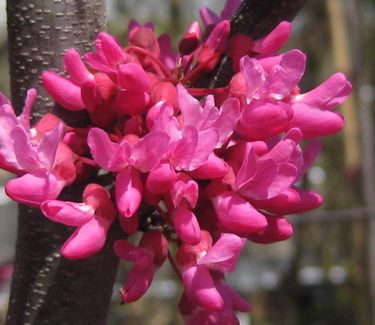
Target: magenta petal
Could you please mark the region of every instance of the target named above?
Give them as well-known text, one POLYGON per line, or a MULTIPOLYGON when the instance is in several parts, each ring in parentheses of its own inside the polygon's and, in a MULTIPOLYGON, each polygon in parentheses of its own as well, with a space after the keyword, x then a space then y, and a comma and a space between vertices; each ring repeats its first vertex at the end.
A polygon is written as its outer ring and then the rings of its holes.
POLYGON ((177 85, 178 98, 181 111, 183 118, 184 126, 188 125, 197 127, 200 122, 201 117, 203 112, 200 102, 195 98, 189 94, 185 87, 184 88, 181 84, 177 85))
POLYGON ((239 234, 258 232, 263 230, 268 225, 265 217, 240 196, 235 193, 229 192, 225 192, 217 197, 212 198, 213 205, 215 209, 219 221, 222 226, 229 231, 239 234))
POLYGON ((268 226, 262 233, 250 234, 247 238, 253 242, 266 244, 279 241, 285 240, 291 237, 293 233, 293 227, 285 218, 281 217, 276 217, 272 216, 267 218, 268 222, 268 226))
POLYGON ((264 85, 264 89, 269 97, 279 100, 285 97, 291 93, 297 85, 301 78, 304 72, 306 63, 306 55, 298 50, 292 50, 282 55, 279 65, 275 65, 270 72, 264 85))
POLYGON ((176 231, 180 239, 185 243, 191 245, 197 245, 201 240, 201 233, 199 224, 196 217, 193 212, 185 207, 181 206, 176 209, 172 212, 173 223, 176 231))
POLYGON ((96 84, 94 80, 89 80, 84 83, 81 88, 81 94, 82 100, 87 109, 91 112, 92 112, 99 106, 103 105, 103 99, 96 84))
POLYGON ((139 207, 142 199, 143 185, 141 180, 137 171, 131 168, 127 168, 118 172, 116 179, 116 185, 115 189, 116 201, 118 209, 120 214, 126 217, 130 217, 135 214, 139 207))
POLYGON ((184 270, 182 274, 183 276, 183 281, 186 292, 192 301, 202 307, 211 311, 215 311, 222 310, 224 306, 223 300, 220 294, 216 288, 210 273, 206 267, 202 265, 192 266, 184 270))
POLYGON ((113 247, 114 249, 115 254, 122 259, 135 262, 134 261, 138 258, 140 252, 143 251, 138 247, 131 243, 126 240, 116 240, 113 247))
POLYGON ((147 177, 146 185, 147 189, 153 193, 165 194, 170 190, 177 179, 176 173, 169 163, 162 163, 154 168, 150 171, 147 177))
POLYGON ((292 163, 299 166, 300 164, 302 167, 302 152, 298 144, 302 138, 302 134, 299 128, 292 128, 285 134, 284 138, 280 141, 266 154, 259 159, 264 160, 269 159, 273 160, 275 163, 279 164, 291 162, 292 163))
POLYGON ((200 44, 201 34, 201 29, 199 24, 197 21, 193 21, 190 25, 178 44, 178 49, 181 55, 187 55, 192 53, 197 49, 200 44))
POLYGON ((254 51, 263 55, 271 54, 275 52, 285 45, 288 39, 291 32, 291 23, 287 22, 288 21, 283 21, 265 37, 255 42, 254 51))
POLYGON ((257 60, 248 56, 244 56, 240 61, 240 69, 243 75, 245 81, 246 87, 246 97, 251 100, 255 93, 262 87, 265 82, 266 78, 264 70, 257 60))
POLYGON ((174 110, 172 106, 166 103, 162 103, 159 109, 156 104, 153 108, 157 111, 159 111, 154 119, 154 122, 151 131, 159 131, 166 132, 171 138, 171 139, 175 140, 179 139, 181 134, 177 119, 174 116, 174 110))
POLYGON ((85 82, 93 79, 93 76, 88 70, 84 64, 79 53, 74 49, 68 49, 65 53, 64 58, 64 62, 65 68, 69 75, 70 75, 70 79, 74 84, 78 86, 82 86, 85 82))
POLYGON ((268 198, 271 198, 281 193, 286 189, 292 185, 295 181, 297 173, 297 169, 295 165, 287 163, 283 164, 279 164, 277 169, 277 173, 275 177, 271 183, 269 184, 268 191, 268 198))
POLYGON ((226 44, 230 31, 230 24, 229 20, 223 20, 220 22, 215 26, 214 27, 209 35, 205 41, 204 45, 211 50, 218 52, 222 51, 226 44))
POLYGON ((132 91, 144 92, 149 90, 150 86, 150 82, 149 78, 147 74, 144 70, 141 65, 133 63, 128 63, 120 66, 118 73, 118 81, 119 85, 125 89, 132 91))
POLYGON ((213 128, 212 128, 199 132, 199 136, 197 145, 196 145, 194 154, 189 164, 187 171, 193 170, 197 168, 207 161, 215 148, 218 142, 219 138, 219 133, 213 128))
POLYGON ((219 136, 219 140, 217 146, 218 147, 222 146, 233 133, 236 127, 238 121, 240 117, 240 104, 238 100, 234 98, 230 98, 225 100, 223 104, 221 105, 220 110, 220 114, 216 121, 212 125, 218 132, 219 136))
POLYGON ((59 143, 61 143, 64 130, 64 127, 62 123, 60 123, 49 132, 45 133, 43 137, 38 145, 37 150, 40 161, 47 170, 52 170, 56 158, 56 154, 58 147, 59 143))
POLYGON ((237 192, 247 198, 259 200, 273 197, 281 193, 289 187, 290 187, 295 180, 297 175, 297 167, 291 163, 278 163, 272 159, 258 160, 255 173, 254 170, 250 170, 248 177, 246 179, 246 165, 247 160, 245 160, 239 171, 235 185, 237 192))
POLYGON ((229 167, 227 163, 222 159, 217 156, 213 153, 208 157, 208 158, 206 162, 201 165, 201 166, 194 170, 189 173, 190 176, 196 179, 204 179, 221 178, 225 176, 228 172, 229 171, 229 167))
POLYGON ((224 298, 225 299, 225 303, 231 305, 233 308, 242 312, 246 312, 250 310, 252 308, 251 307, 247 301, 243 298, 232 288, 224 281, 222 279, 217 285, 217 287, 219 291, 224 298))
POLYGON ((140 115, 144 113, 148 110, 148 106, 150 99, 148 93, 141 91, 120 90, 117 95, 114 106, 116 109, 117 113, 121 115, 125 115, 125 114, 134 116, 136 115, 140 115))
POLYGON ((210 9, 205 7, 202 8, 200 8, 199 12, 202 20, 205 26, 207 27, 207 26, 216 24, 219 20, 219 16, 210 9))
POLYGON ((167 68, 171 70, 175 67, 176 61, 176 56, 173 52, 172 42, 168 34, 163 34, 158 37, 158 42, 160 49, 160 54, 159 56, 161 60, 167 68))
POLYGON ((303 137, 309 139, 317 137, 330 135, 334 134, 338 132, 343 128, 344 124, 344 119, 341 114, 326 110, 322 110, 306 105, 302 102, 300 103, 296 103, 293 105, 294 113, 293 117, 289 125, 290 128, 295 127, 300 128, 303 134, 303 137))
POLYGON ((17 160, 16 154, 14 151, 13 143, 14 138, 11 134, 13 130, 17 124, 17 119, 14 112, 12 106, 5 104, 0 107, 0 167, 11 172, 16 172, 22 168, 19 164, 17 160))
MULTIPOLYGON (((277 164, 270 159, 266 160, 257 162, 257 168, 254 174, 249 173, 249 176, 246 180, 246 173, 245 164, 242 165, 237 177, 235 185, 237 192, 246 197, 250 198, 259 199, 268 198, 268 190, 269 186, 273 181, 277 175, 277 164), (242 179, 242 183, 238 181, 242 179)), ((290 183, 287 184, 290 185, 290 183)))
POLYGON ((189 204, 191 208, 195 208, 196 204, 197 204, 199 189, 198 185, 194 180, 190 179, 186 180, 180 180, 174 183, 174 184, 170 192, 171 199, 174 206, 176 208, 181 205, 184 201, 189 204))
POLYGON ((42 211, 46 217, 54 221, 70 226, 81 226, 86 223, 93 218, 95 211, 92 207, 83 203, 70 202, 66 202, 57 200, 49 200, 42 203, 41 208, 42 211))
POLYGON ((296 188, 289 188, 278 195, 270 199, 266 200, 253 201, 254 206, 258 208, 264 209, 272 213, 282 215, 298 213, 318 208, 323 202, 323 198, 319 194, 315 192, 296 188))
POLYGON ((293 110, 291 105, 281 102, 273 102, 253 101, 252 103, 244 107, 241 116, 241 124, 238 131, 247 138, 253 140, 261 140, 278 135, 281 132, 285 131, 293 115, 293 110))
MULTIPOLYGON (((242 163, 240 168, 236 176, 234 187, 237 191, 241 186, 243 186, 251 180, 253 179, 257 172, 258 167, 257 158, 255 151, 253 147, 250 142, 246 143, 242 143, 246 146, 242 147, 238 147, 239 151, 234 153, 234 154, 239 156, 234 158, 238 160, 238 163, 242 163)), ((272 161, 271 164, 275 164, 272 161)))
MULTIPOLYGON (((190 164, 191 161, 198 143, 198 132, 195 127, 190 126, 186 126, 183 130, 182 137, 180 140, 174 142, 171 147, 170 160, 173 167, 178 170, 189 170, 190 164)), ((198 166, 194 167, 197 168, 198 166)))
POLYGON ((110 171, 117 171, 125 167, 128 164, 125 160, 126 157, 121 157, 124 156, 120 154, 120 149, 118 144, 111 141, 107 133, 101 129, 97 128, 92 128, 89 132, 87 140, 88 145, 90 148, 91 153, 94 159, 101 167, 106 169, 110 171))
POLYGON ((134 245, 126 240, 117 240, 114 244, 114 250, 116 255, 122 259, 133 262, 138 270, 144 270, 152 267, 153 259, 153 254, 149 251, 143 248, 134 245))
POLYGON ((128 273, 126 281, 124 285, 124 288, 120 290, 121 297, 124 302, 132 302, 137 300, 147 291, 151 284, 153 279, 154 272, 153 268, 150 268, 140 271, 135 267, 128 273))
POLYGON ((24 129, 17 125, 11 132, 10 134, 13 139, 13 151, 16 156, 18 164, 24 171, 30 171, 28 172, 34 171, 39 169, 43 169, 44 166, 41 163, 38 158, 38 154, 35 147, 31 143, 28 135, 24 129))
POLYGON ((108 230, 111 224, 111 221, 105 218, 97 216, 86 223, 76 229, 74 233, 68 239, 64 244, 61 251, 64 257, 68 259, 80 259, 89 257, 95 254, 104 246, 108 230))
POLYGON ((115 67, 120 64, 124 62, 125 55, 123 50, 121 47, 114 38, 114 37, 104 32, 101 32, 98 36, 97 41, 100 41, 101 46, 103 53, 109 64, 113 67, 115 67))
POLYGON ((30 117, 32 108, 35 103, 37 99, 37 93, 36 89, 32 88, 27 91, 27 95, 25 100, 25 104, 23 110, 21 114, 18 118, 20 124, 25 130, 29 131, 30 127, 30 117))
POLYGON ((73 111, 83 110, 85 107, 81 97, 81 88, 75 85, 70 81, 59 75, 53 72, 49 72, 45 71, 42 75, 43 86, 51 97, 59 104, 66 109, 73 111))
POLYGON ((230 272, 234 270, 237 260, 242 249, 246 241, 245 239, 241 238, 234 234, 224 233, 212 247, 208 250, 207 254, 197 260, 198 265, 206 265, 210 269, 219 271, 224 272, 230 272))
POLYGON ((157 165, 166 153, 168 148, 170 138, 165 132, 155 131, 145 135, 137 144, 133 149, 132 153, 131 158, 134 163, 134 166, 142 172, 148 172, 157 165))
POLYGON ((57 181, 57 180, 53 174, 42 174, 38 175, 30 174, 26 174, 21 177, 13 179, 7 182, 5 188, 7 195, 14 200, 18 202, 35 206, 39 206, 43 202, 47 200, 55 199, 60 193, 63 187, 63 184, 57 181))
POLYGON ((121 229, 123 230, 125 234, 130 235, 137 232, 137 231, 139 227, 139 223, 138 216, 136 215, 132 215, 134 216, 128 217, 119 216, 119 221, 121 229))
POLYGON ((336 73, 320 85, 314 89, 307 93, 303 94, 297 96, 296 101, 305 103, 305 104, 324 110, 330 110, 334 109, 337 105, 341 104, 350 94, 352 88, 350 82, 346 78, 344 74, 340 73, 336 73))

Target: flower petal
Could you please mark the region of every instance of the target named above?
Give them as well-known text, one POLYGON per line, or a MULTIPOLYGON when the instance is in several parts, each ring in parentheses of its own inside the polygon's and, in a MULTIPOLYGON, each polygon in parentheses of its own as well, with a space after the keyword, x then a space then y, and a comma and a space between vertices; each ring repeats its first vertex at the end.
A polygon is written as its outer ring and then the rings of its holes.
POLYGON ((104 130, 97 128, 92 128, 89 132, 87 142, 90 148, 91 153, 94 159, 101 167, 106 169, 110 171, 117 171, 125 167, 127 163, 120 153, 120 149, 118 144, 111 141, 108 135, 104 130))
POLYGON ((234 270, 237 260, 242 249, 246 241, 245 239, 241 238, 234 234, 224 233, 220 237, 216 243, 208 250, 207 254, 197 260, 197 265, 206 265, 210 269, 219 271, 224 272, 230 272, 234 270))
POLYGON ((48 200, 43 202, 41 206, 42 211, 46 217, 54 221, 70 226, 81 226, 86 223, 93 218, 95 211, 92 207, 83 203, 72 202, 68 202, 56 200, 48 200))
POLYGON ((199 224, 197 219, 193 212, 184 206, 180 206, 172 212, 172 217, 174 226, 177 233, 180 239, 184 242, 190 245, 194 245, 198 244, 201 240, 201 233, 199 224))
POLYGON ((206 309, 213 311, 222 310, 224 306, 223 300, 220 294, 216 288, 210 273, 206 267, 202 265, 198 265, 196 266, 192 266, 184 270, 182 274, 184 286, 187 294, 193 302, 206 309))
POLYGON ((53 72, 49 71, 45 71, 42 75, 42 79, 43 85, 46 90, 51 97, 59 104, 63 107, 68 110, 75 111, 83 110, 85 107, 81 97, 81 88, 75 85, 70 81, 63 77, 53 72))
POLYGON ((18 178, 13 179, 7 182, 5 188, 7 195, 14 200, 20 203, 27 204, 34 206, 39 206, 43 202, 47 200, 55 199, 59 195, 61 191, 64 186, 64 183, 58 181, 53 174, 44 174, 26 174, 18 178))
POLYGON ((139 207, 142 199, 143 185, 138 172, 132 168, 126 168, 118 172, 116 179, 116 185, 115 189, 116 201, 119 212, 122 216, 129 217, 135 214, 139 207))
POLYGON ((106 239, 108 230, 112 222, 112 221, 102 217, 97 216, 81 226, 77 228, 73 234, 68 239, 64 244, 61 250, 62 253, 65 258, 75 260, 89 257, 95 254, 104 246, 106 239))

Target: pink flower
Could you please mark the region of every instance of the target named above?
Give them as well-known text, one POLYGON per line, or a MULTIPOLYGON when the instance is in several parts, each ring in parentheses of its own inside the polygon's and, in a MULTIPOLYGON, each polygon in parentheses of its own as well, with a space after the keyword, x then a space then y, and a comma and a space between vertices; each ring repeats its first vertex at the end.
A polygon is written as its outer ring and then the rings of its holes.
POLYGON ((173 206, 171 213, 174 226, 177 234, 182 241, 191 245, 197 245, 201 240, 201 232, 198 220, 192 210, 196 207, 198 196, 198 184, 185 174, 180 173, 177 178, 170 191, 170 195, 173 206))
POLYGON ((179 305, 180 311, 184 318, 185 324, 189 325, 200 324, 210 324, 214 325, 218 324, 229 325, 239 325, 239 321, 236 316, 235 312, 237 311, 246 312, 250 310, 250 305, 230 287, 225 283, 224 279, 221 275, 215 276, 215 282, 218 289, 224 300, 224 308, 219 311, 211 311, 203 308, 191 302, 188 297, 184 294, 181 299, 179 305))
POLYGON ((1 167, 22 176, 8 181, 5 188, 8 196, 17 201, 23 203, 37 206, 43 201, 56 198, 64 187, 73 182, 76 176, 75 174, 74 159, 72 151, 61 141, 64 133, 64 127, 62 123, 59 119, 49 119, 48 115, 41 119, 34 128, 30 128, 29 122, 31 109, 36 97, 36 91, 32 89, 28 91, 23 113, 18 117, 15 116, 13 109, 7 102, 0 107, 0 124, 1 128, 0 141, 0 161, 1 167))
POLYGON ((177 262, 181 269, 185 292, 188 298, 195 304, 210 311, 221 311, 224 307, 224 301, 222 296, 218 290, 212 277, 210 270, 224 272, 229 272, 233 270, 240 252, 245 242, 245 240, 233 234, 222 234, 213 246, 212 239, 208 232, 202 230, 202 241, 197 245, 190 245, 183 243, 179 248, 176 255, 177 262))
POLYGON ((128 166, 132 166, 142 172, 147 172, 158 165, 166 152, 168 147, 170 138, 164 131, 150 132, 142 138, 132 135, 125 137, 118 143, 112 142, 108 135, 104 130, 97 128, 92 128, 89 132, 87 141, 94 159, 101 167, 107 170, 116 172, 121 170, 128 166))
POLYGON ((230 191, 226 191, 210 198, 217 215, 217 219, 224 231, 231 232, 237 234, 244 234, 255 233, 261 231, 263 231, 267 224, 266 218, 245 199, 236 193, 230 191))
POLYGON ((101 71, 110 75, 113 76, 115 75, 120 64, 122 64, 126 62, 128 58, 125 54, 123 50, 114 37, 104 32, 100 32, 94 44, 95 48, 95 52, 90 52, 85 54, 85 61, 93 68, 98 71, 101 71))
POLYGON ((293 116, 293 110, 290 104, 281 100, 293 92, 301 78, 305 68, 305 55, 301 52, 297 50, 292 50, 285 54, 277 56, 268 57, 258 60, 247 56, 242 58, 240 62, 240 68, 245 82, 247 103, 243 109, 237 131, 248 139, 253 140, 263 139, 274 136, 288 129, 291 120, 293 116))
POLYGON ((0 164, 1 168, 14 173, 20 173, 24 170, 20 165, 14 149, 14 141, 12 135, 12 131, 16 128, 21 128, 26 134, 30 134, 30 124, 29 124, 31 109, 35 102, 37 94, 35 89, 30 89, 27 94, 23 111, 19 117, 16 117, 14 110, 9 100, 4 95, 0 93, 1 97, 0 108, 0 164))
POLYGON ((307 190, 300 189, 295 187, 288 188, 280 194, 274 197, 269 199, 259 200, 250 200, 253 206, 258 209, 262 209, 266 210, 271 213, 280 214, 294 214, 303 212, 315 209, 321 206, 323 202, 323 199, 321 195, 315 192, 307 190))
POLYGON ((293 228, 291 224, 284 218, 280 216, 267 216, 268 225, 263 232, 251 234, 248 235, 248 239, 254 242, 259 243, 266 244, 275 242, 285 240, 292 236, 293 232, 293 228))
POLYGON ((168 135, 163 132, 158 131, 149 133, 144 137, 140 139, 136 136, 130 136, 126 137, 119 143, 112 142, 107 133, 98 128, 92 128, 89 133, 88 138, 88 144, 91 150, 92 156, 99 166, 107 170, 117 172, 116 183, 116 201, 121 216, 128 218, 133 216, 137 211, 141 202, 143 193, 143 184, 140 178, 140 172, 148 172, 158 165, 167 149, 169 141, 168 135))
POLYGON ((290 130, 281 141, 280 141, 266 154, 259 158, 256 155, 253 148, 249 145, 248 150, 241 166, 237 174, 233 187, 235 191, 244 197, 257 200, 269 199, 280 194, 288 188, 295 182, 299 171, 303 165, 302 151, 298 144, 301 139, 301 132, 296 128, 290 130))
POLYGON ((294 113, 293 117, 289 123, 289 127, 298 127, 301 129, 304 138, 312 138, 334 134, 341 130, 344 124, 343 116, 339 113, 333 112, 333 110, 347 98, 351 92, 351 85, 344 75, 340 73, 338 73, 331 76, 331 77, 316 88, 307 93, 298 95, 291 101, 294 113))
POLYGON ((203 108, 200 103, 185 90, 182 86, 178 86, 177 89, 181 115, 174 117, 174 111, 172 107, 168 105, 163 105, 160 110, 154 121, 152 131, 163 131, 167 132, 171 139, 168 156, 171 164, 176 170, 193 171, 201 166, 210 159, 219 170, 216 172, 220 173, 227 169, 223 162, 219 163, 212 154, 214 149, 223 145, 232 134, 237 123, 239 116, 240 110, 238 101, 234 99, 229 99, 223 103, 220 109, 216 108, 212 96, 208 97, 203 108))
POLYGON ((83 203, 69 202, 54 200, 46 200, 41 206, 42 211, 46 217, 52 220, 70 226, 74 226, 78 228, 73 233, 64 244, 61 250, 63 256, 69 259, 80 259, 89 257, 95 254, 104 246, 108 230, 116 215, 116 211, 111 199, 110 195, 106 189, 97 184, 89 184, 85 189, 83 196, 83 203))
POLYGON ((298 188, 299 183, 319 153, 322 145, 319 140, 301 141, 335 133, 343 127, 342 115, 333 111, 350 93, 351 85, 342 74, 336 74, 312 91, 301 94, 299 84, 305 70, 306 56, 299 50, 277 53, 290 36, 291 24, 283 21, 270 33, 258 41, 231 30, 230 18, 240 5, 241 0, 228 0, 219 16, 205 8, 200 11, 206 30, 202 31, 198 22, 192 22, 178 44, 178 53, 174 53, 169 35, 156 36, 152 23, 142 25, 133 20, 129 24, 127 47, 123 47, 108 33, 100 33, 95 41, 94 50, 83 57, 74 49, 67 50, 64 56, 66 77, 50 71, 43 72, 42 81, 47 91, 58 104, 70 111, 87 110, 90 120, 88 127, 76 128, 64 124, 54 115, 48 114, 31 128, 29 123, 31 107, 36 99, 36 90, 29 90, 22 114, 17 118, 7 99, 0 93, 0 166, 21 176, 5 185, 8 195, 19 202, 39 206, 49 219, 77 228, 62 247, 62 254, 69 259, 86 258, 98 252, 105 244, 107 233, 117 215, 120 228, 128 236, 140 230, 144 232, 138 246, 126 240, 116 240, 113 251, 121 258, 134 264, 120 293, 124 302, 134 302, 147 291, 157 270, 168 258, 185 287, 179 306, 186 324, 239 324, 236 311, 249 311, 249 304, 225 283, 225 273, 233 271, 245 242, 269 243, 290 238, 294 228, 283 215, 311 210, 321 205, 323 200, 318 193, 298 188), (85 187, 82 203, 55 200, 62 189, 71 183, 85 181, 92 176, 99 180, 113 181, 111 193, 97 183, 85 187), (235 73, 226 86, 212 88, 197 88, 217 67, 224 55, 231 58, 235 73), (174 250, 168 251, 169 242, 174 250))
POLYGON ((155 272, 164 262, 168 254, 168 243, 162 233, 155 231, 151 231, 143 234, 142 238, 137 247, 125 240, 117 240, 114 245, 114 250, 117 256, 125 260, 133 262, 134 266, 128 274, 127 279, 122 290, 120 290, 122 300, 125 302, 131 302, 139 299, 147 290, 151 284, 155 272))

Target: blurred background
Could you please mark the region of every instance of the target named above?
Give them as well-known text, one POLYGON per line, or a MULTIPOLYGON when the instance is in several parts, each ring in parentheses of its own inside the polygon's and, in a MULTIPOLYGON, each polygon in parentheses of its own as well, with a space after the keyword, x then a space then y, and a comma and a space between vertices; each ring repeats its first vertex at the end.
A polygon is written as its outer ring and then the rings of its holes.
MULTIPOLYGON (((375 65, 375 0, 310 0, 294 21, 292 37, 286 48, 298 48, 308 54, 307 70, 302 83, 302 91, 311 89, 337 71, 345 72, 353 84, 353 95, 341 108, 346 120, 345 130, 338 135, 326 140, 323 152, 304 180, 303 186, 320 192, 325 198, 325 204, 318 210, 298 216, 291 216, 295 230, 294 236, 286 242, 263 246, 249 243, 246 250, 242 255, 236 271, 229 277, 229 281, 253 306, 252 314, 240 314, 241 325, 258 324, 305 324, 318 325, 351 324, 360 325, 375 324, 375 284, 375 158, 374 153, 375 65)), ((224 1, 156 0, 107 0, 108 8, 109 31, 114 34, 125 44, 128 21, 133 17, 141 23, 153 20, 158 34, 167 32, 177 39, 184 31, 191 20, 198 19, 198 6, 208 6, 217 12, 221 11, 224 1)), ((120 306, 117 291, 121 286, 130 265, 122 264, 118 273, 118 282, 115 286, 109 321, 108 325, 173 325, 182 323, 177 311, 181 288, 168 264, 160 270, 152 286, 143 299, 130 305, 120 306)), ((1 186, 0 197, 0 316, 0 324, 6 310, 16 230, 16 206, 7 199, 1 186)), ((6 21, 5 0, 0 0, 0 89, 9 96, 9 81, 7 61, 6 21)), ((2 186, 9 176, 3 173, 1 179, 2 186)))

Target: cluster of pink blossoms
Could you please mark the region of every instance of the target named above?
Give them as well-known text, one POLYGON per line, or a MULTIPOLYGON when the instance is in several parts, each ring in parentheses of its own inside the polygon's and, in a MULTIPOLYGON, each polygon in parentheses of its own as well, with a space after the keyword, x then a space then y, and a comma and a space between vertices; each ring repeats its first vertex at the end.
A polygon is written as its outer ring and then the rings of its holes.
POLYGON ((75 49, 66 50, 64 60, 67 78, 50 71, 42 74, 43 85, 52 98, 65 109, 71 111, 87 110, 91 124, 85 128, 73 128, 51 114, 46 115, 31 127, 29 123, 31 109, 36 99, 36 90, 28 91, 23 113, 17 117, 5 96, 0 97, 0 167, 20 176, 6 183, 6 192, 14 201, 39 207, 48 219, 77 228, 60 250, 67 259, 87 258, 98 252, 104 245, 109 228, 117 218, 125 237, 115 242, 114 251, 120 258, 134 263, 121 292, 123 302, 136 301, 147 291, 158 268, 169 258, 185 289, 180 302, 180 310, 187 324, 238 324, 235 311, 249 311, 249 305, 225 281, 225 274, 232 271, 246 242, 269 243, 286 239, 292 235, 292 226, 284 216, 317 208, 323 203, 320 194, 296 187, 320 151, 322 145, 317 138, 337 133, 343 126, 343 116, 332 110, 350 94, 351 87, 344 75, 337 73, 310 92, 301 93, 298 84, 304 72, 306 57, 300 50, 277 53, 289 37, 291 25, 284 21, 263 39, 255 40, 240 34, 231 36, 229 19, 240 1, 228 1, 220 17, 204 7, 201 11, 205 33, 198 22, 193 22, 179 43, 179 53, 174 53, 168 35, 155 36, 152 24, 141 25, 133 21, 129 25, 128 44, 124 49, 111 35, 102 32, 96 38, 94 51, 81 56, 75 49), (196 82, 214 69, 224 55, 230 56, 235 71, 229 85, 219 88, 194 88, 196 82), (115 175, 114 188, 92 183, 86 186, 80 202, 66 202, 57 199, 63 188, 74 183, 84 182, 92 176, 105 173, 115 175), (124 238, 140 230, 144 231, 140 242, 135 244, 124 238))

